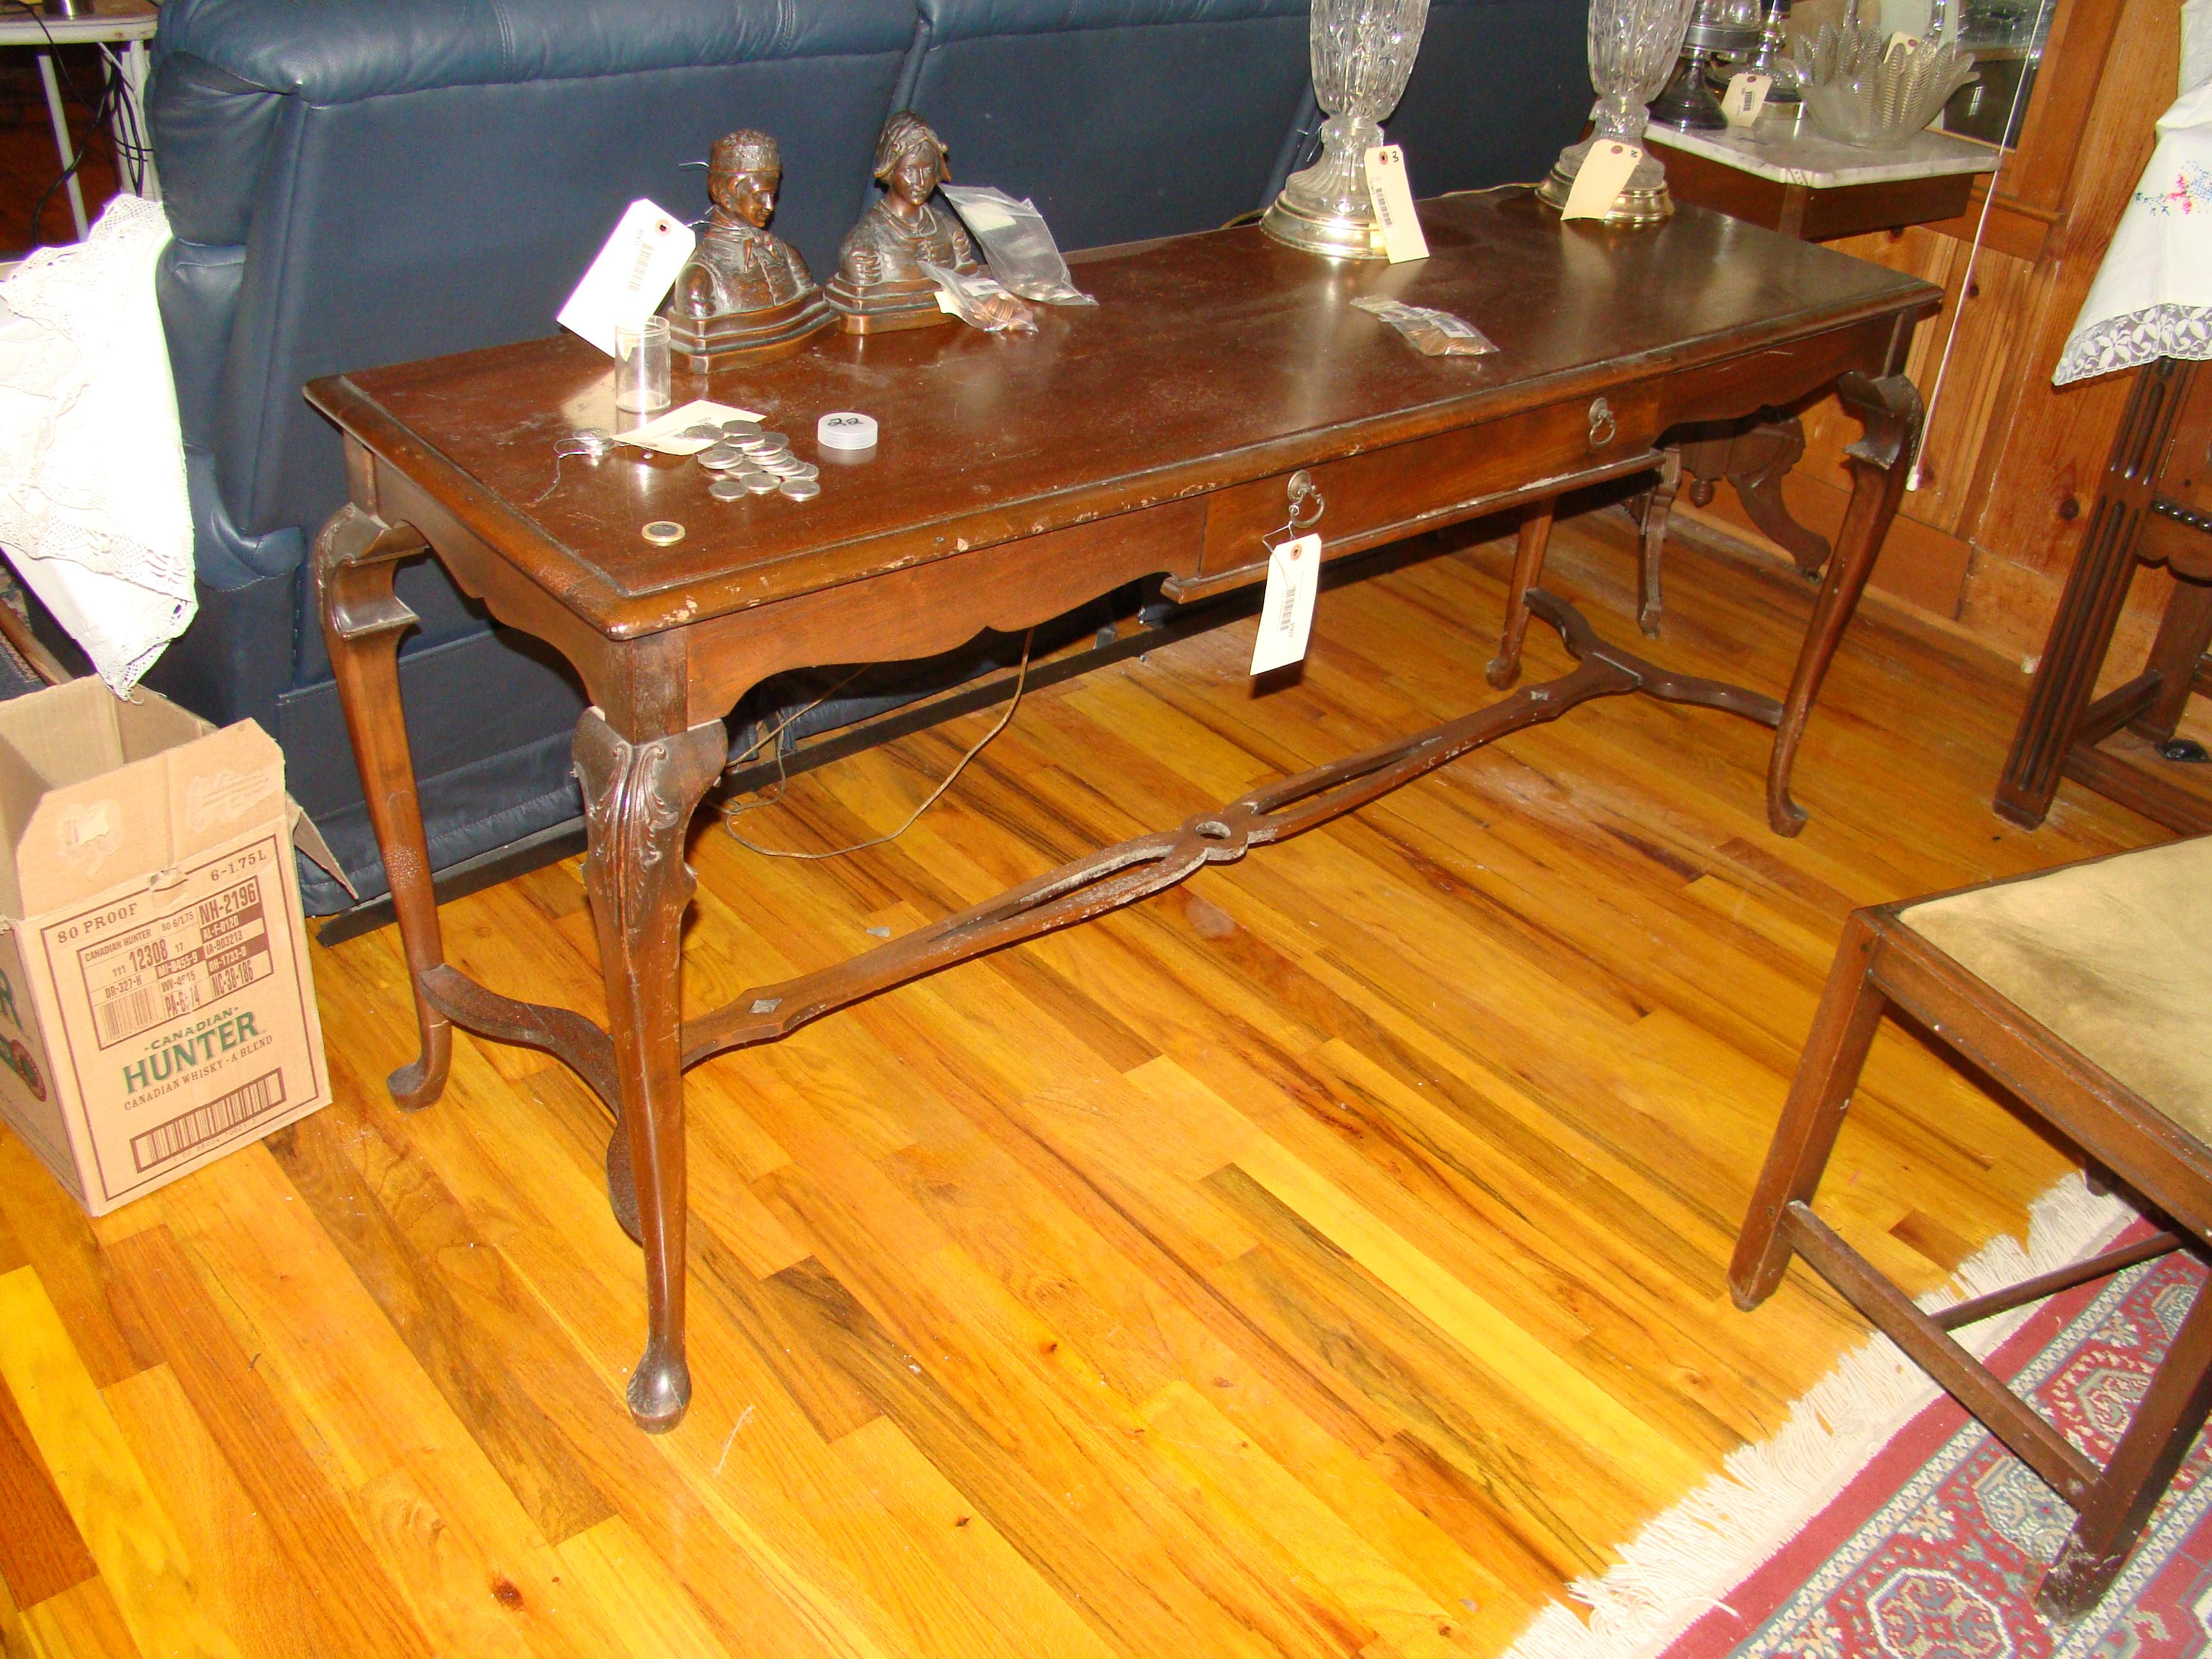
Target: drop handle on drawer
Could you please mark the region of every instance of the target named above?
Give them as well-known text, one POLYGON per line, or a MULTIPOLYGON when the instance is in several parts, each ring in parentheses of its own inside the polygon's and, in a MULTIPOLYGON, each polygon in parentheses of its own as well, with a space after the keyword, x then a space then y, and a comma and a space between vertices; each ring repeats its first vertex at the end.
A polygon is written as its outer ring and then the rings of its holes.
POLYGON ((1281 534, 1294 537, 1310 528, 1320 520, 1325 509, 1325 498, 1308 470, 1299 469, 1286 480, 1287 517, 1281 534))
POLYGON ((1602 396, 1593 401, 1589 412, 1588 436, 1589 447, 1594 450, 1601 449, 1612 443, 1618 434, 1618 426, 1608 400, 1602 396))

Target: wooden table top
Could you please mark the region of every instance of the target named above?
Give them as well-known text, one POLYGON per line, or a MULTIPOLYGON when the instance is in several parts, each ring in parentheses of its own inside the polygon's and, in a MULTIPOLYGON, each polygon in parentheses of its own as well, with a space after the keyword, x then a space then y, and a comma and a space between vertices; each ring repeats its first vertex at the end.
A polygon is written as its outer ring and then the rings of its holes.
POLYGON ((1933 308, 1938 292, 1913 278, 1694 207, 1641 232, 1567 223, 1520 190, 1442 198, 1422 204, 1431 257, 1403 264, 1334 264, 1279 246, 1252 227, 1099 252, 1077 266, 1097 307, 1040 307, 1037 336, 995 337, 961 325, 860 337, 830 331, 782 362, 674 378, 677 403, 702 397, 758 410, 823 471, 818 499, 712 499, 709 474, 686 459, 567 460, 554 489, 554 441, 580 425, 616 426, 609 359, 569 336, 320 380, 307 389, 311 401, 592 628, 623 638, 965 550, 1493 418, 1643 378, 1721 361, 1870 318, 1933 308), (1485 357, 1425 358, 1351 300, 1370 294, 1438 307, 1468 318, 1500 348, 1485 357), (815 418, 836 409, 874 415, 883 433, 877 450, 855 463, 817 454, 815 418), (686 526, 684 540, 663 548, 642 541, 641 526, 663 518, 686 526))

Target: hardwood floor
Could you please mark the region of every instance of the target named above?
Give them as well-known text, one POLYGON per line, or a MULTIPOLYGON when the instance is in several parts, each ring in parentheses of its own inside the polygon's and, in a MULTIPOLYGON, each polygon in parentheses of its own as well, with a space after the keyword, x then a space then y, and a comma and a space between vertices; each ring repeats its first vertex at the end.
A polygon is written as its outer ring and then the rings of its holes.
MULTIPOLYGON (((2026 682, 2006 665, 1868 613, 1842 650, 1798 773, 1812 826, 1793 842, 1764 828, 1764 731, 1716 714, 1620 699, 1504 741, 1352 817, 1088 927, 963 967, 690 1073, 694 1407, 665 1440, 633 1431, 620 1393, 642 1336, 639 1261, 602 1196, 603 1113, 544 1055, 461 1039, 444 1102, 402 1117, 380 1085, 412 1030, 389 932, 314 952, 337 1104, 102 1221, 87 1222, 13 1137, 0 1137, 0 1634, 17 1654, 1004 1657, 1495 1654, 1542 1601, 1783 1413, 1862 1328, 1802 1272, 1754 1316, 1729 1306, 1723 1264, 1847 908, 2162 838, 2154 827, 2069 785, 2044 831, 2015 832, 1987 804, 2026 682)), ((1484 544, 1325 592, 1302 683, 1252 696, 1249 622, 1034 696, 939 805, 890 847, 814 863, 760 859, 701 820, 686 999, 700 1009, 1280 773, 1485 702, 1508 545, 1484 544)), ((1907 1284, 1933 1285, 2067 1168, 2068 1159, 1914 1041, 1883 1036, 1826 1186, 1826 1212, 1907 1284)), ((573 860, 460 902, 445 912, 452 956, 495 987, 599 1012, 589 915, 573 860)), ((1810 590, 1676 544, 1661 659, 1779 689, 1810 590)), ((811 775, 744 824, 754 841, 815 850, 890 829, 984 728, 988 714, 811 775)), ((1613 516, 1563 524, 1550 580, 1627 640, 1631 539, 1613 516)), ((1540 627, 1530 673, 1565 666, 1540 627)))

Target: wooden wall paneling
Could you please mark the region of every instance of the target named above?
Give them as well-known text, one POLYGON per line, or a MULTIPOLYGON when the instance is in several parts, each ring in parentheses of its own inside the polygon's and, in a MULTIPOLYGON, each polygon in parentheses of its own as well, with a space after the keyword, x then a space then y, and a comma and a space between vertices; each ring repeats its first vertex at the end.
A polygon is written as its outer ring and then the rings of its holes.
MULTIPOLYGON (((2173 98, 2178 76, 2178 0, 2118 0, 2119 27, 2109 33, 2110 50, 2093 106, 2062 147, 2080 158, 2070 176, 2064 223, 2037 270, 2045 285, 2036 313, 2022 313, 2014 397, 2002 416, 2002 442, 1993 453, 1990 479, 1968 534, 1979 551, 1962 617, 1971 629, 2011 651, 2038 652, 2061 585, 2076 550, 2127 393, 2130 376, 2117 374, 2057 389, 2049 378, 2154 141, 2154 119, 2173 98)), ((2137 661, 2163 596, 2156 582, 2138 583, 2116 661, 2137 661)))
MULTIPOLYGON (((2005 161, 1970 291, 1961 293, 1979 205, 1954 222, 1838 240, 1837 249, 1939 283, 1947 291, 1943 310, 1918 331, 1907 369, 1924 394, 1931 393, 1953 317, 1961 319, 1926 441, 1921 488, 1906 496, 1872 582, 1894 597, 1960 623, 2000 652, 2024 663, 2039 651, 2125 402, 2130 377, 2121 374, 2055 389, 2049 377, 2154 140, 2154 117, 2172 100, 2177 76, 2179 0, 2059 0, 2045 64, 2018 150, 2005 161)), ((1838 408, 1826 401, 1806 411, 1807 457, 1785 482, 1785 495, 1802 522, 1832 536, 1849 492, 1840 453, 1858 434, 1838 408)), ((2154 570, 2137 581, 2106 678, 2130 674, 2146 650, 2169 580, 2154 570)), ((1699 516, 1778 556, 1724 492, 1699 516)))

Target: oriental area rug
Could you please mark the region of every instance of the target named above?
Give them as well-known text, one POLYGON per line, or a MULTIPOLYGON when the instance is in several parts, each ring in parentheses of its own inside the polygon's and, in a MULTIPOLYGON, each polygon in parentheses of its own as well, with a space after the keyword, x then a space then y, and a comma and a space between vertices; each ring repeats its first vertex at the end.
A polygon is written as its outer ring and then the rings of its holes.
MULTIPOLYGON (((1589 1615, 1552 1608, 1511 1649, 1508 1659, 2162 1659, 2212 1653, 2212 1455, 2200 1436, 2125 1570, 2098 1607, 2070 1625, 2047 1620, 2033 1605, 2033 1592, 2074 1518, 2040 1480, 1880 1338, 1852 1354, 1799 1406, 1777 1439, 1736 1453, 1723 1474, 1639 1533, 1611 1573, 1573 1587, 1589 1615)), ((2108 1458, 2206 1275, 2193 1256, 2179 1252, 2010 1316, 1968 1344, 2100 1464, 2108 1458)), ((2039 1200, 2028 1248, 2003 1240, 1972 1262, 1934 1308, 2150 1231, 2115 1200, 2091 1197, 2075 1179, 2039 1200)))

